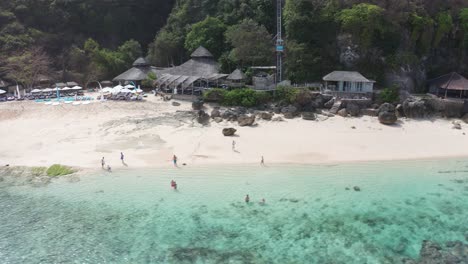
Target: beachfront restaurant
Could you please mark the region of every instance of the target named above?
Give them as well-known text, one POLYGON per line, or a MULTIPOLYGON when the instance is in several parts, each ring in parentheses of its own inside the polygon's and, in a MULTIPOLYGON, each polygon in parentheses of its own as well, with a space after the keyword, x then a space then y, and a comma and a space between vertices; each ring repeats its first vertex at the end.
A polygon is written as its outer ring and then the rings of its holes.
POLYGON ((352 97, 356 96, 361 97, 371 97, 372 95, 375 81, 368 79, 358 72, 352 71, 334 71, 323 77, 323 81, 325 82, 324 89, 330 92, 338 97, 352 97))
POLYGON ((429 87, 429 92, 438 96, 445 97, 445 98, 449 97, 453 97, 464 98, 468 97, 468 80, 463 76, 455 72, 452 72, 430 80, 427 82, 429 87))
POLYGON ((131 68, 113 79, 114 82, 118 82, 124 84, 132 82, 136 85, 142 84, 141 83, 141 81, 148 79, 148 75, 153 72, 156 76, 157 74, 157 68, 153 66, 150 65, 148 61, 145 58, 141 57, 134 61, 132 69, 131 68))
POLYGON ((211 53, 205 47, 199 46, 191 55, 191 59, 179 66, 157 70, 157 74, 156 87, 162 91, 167 93, 192 95, 196 94, 199 95, 205 89, 211 87, 218 87, 223 84, 228 74, 219 73, 219 66, 211 53))

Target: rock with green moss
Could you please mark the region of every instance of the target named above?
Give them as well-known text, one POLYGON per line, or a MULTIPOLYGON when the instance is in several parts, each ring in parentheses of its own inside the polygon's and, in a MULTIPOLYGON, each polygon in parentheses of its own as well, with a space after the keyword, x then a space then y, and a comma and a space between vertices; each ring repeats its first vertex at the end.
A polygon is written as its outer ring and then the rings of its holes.
POLYGON ((75 173, 75 170, 73 168, 66 166, 58 164, 54 164, 48 168, 46 172, 48 176, 54 177, 58 176, 62 176, 71 174, 75 173))

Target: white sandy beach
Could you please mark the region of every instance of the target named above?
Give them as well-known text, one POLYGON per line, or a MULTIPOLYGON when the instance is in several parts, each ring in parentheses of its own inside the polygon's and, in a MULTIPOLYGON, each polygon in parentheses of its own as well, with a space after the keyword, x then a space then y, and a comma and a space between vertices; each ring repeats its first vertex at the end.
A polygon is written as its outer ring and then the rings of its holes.
POLYGON ((89 105, 66 105, 54 106, 33 102, 9 102, 0 104, 0 165, 9 164, 13 166, 48 166, 56 163, 87 168, 99 168, 102 156, 115 169, 124 167, 120 161, 120 151, 124 153, 128 167, 149 167, 172 166, 171 160, 174 153, 179 157, 179 164, 185 163, 189 166, 212 164, 236 164, 259 163, 263 154, 266 164, 281 163, 327 163, 390 160, 419 159, 468 156, 468 136, 464 135, 466 129, 464 123, 461 131, 452 129, 452 120, 417 121, 403 119, 398 126, 386 126, 379 124, 377 118, 368 117, 352 118, 333 117, 323 121, 306 121, 299 118, 282 122, 276 122, 257 120, 257 127, 240 127, 235 123, 224 121, 220 123, 211 122, 210 126, 204 127, 183 117, 175 118, 174 113, 178 110, 191 110, 191 105, 183 101, 181 106, 172 106, 170 102, 164 102, 150 95, 146 102, 95 102, 89 105), (237 137, 224 137, 220 131, 226 127, 233 127, 237 129, 237 137), (231 151, 232 140, 236 141, 237 152, 231 151))

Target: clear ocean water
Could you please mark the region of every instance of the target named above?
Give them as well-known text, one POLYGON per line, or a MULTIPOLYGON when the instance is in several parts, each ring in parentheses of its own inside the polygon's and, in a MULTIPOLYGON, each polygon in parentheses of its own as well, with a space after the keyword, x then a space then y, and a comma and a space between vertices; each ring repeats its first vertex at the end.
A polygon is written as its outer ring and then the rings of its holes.
POLYGON ((149 170, 115 169, 114 173, 98 172, 92 175, 80 176, 80 181, 75 182, 65 179, 56 179, 46 187, 33 187, 29 185, 12 186, 0 181, 0 263, 398 263, 402 258, 418 256, 422 241, 428 239, 442 243, 455 240, 465 241, 468 230, 468 160, 443 160, 304 166, 245 166, 153 169, 149 170), (171 179, 177 180, 179 191, 170 188, 171 179), (252 201, 247 205, 243 199, 248 193, 252 201), (263 197, 266 201, 265 206, 258 203, 263 197), (354 191, 353 186, 358 186, 361 191, 354 191))

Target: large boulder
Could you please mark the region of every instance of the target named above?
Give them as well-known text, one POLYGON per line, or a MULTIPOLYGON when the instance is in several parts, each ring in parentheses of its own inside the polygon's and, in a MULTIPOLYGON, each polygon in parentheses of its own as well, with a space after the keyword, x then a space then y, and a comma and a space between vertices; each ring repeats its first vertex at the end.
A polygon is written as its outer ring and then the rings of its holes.
POLYGON ((445 117, 450 118, 459 118, 463 116, 463 111, 464 103, 462 102, 450 100, 446 100, 445 104, 445 108, 443 114, 445 117))
POLYGON ((302 119, 307 120, 312 120, 312 121, 317 119, 317 115, 316 117, 315 113, 307 112, 303 112, 302 115, 302 119))
POLYGON ((290 119, 291 119, 298 116, 299 114, 298 109, 294 106, 290 106, 292 105, 285 107, 284 106, 281 110, 282 115, 283 114, 285 118, 290 119))
POLYGON ((389 103, 386 103, 382 104, 379 108, 378 107, 377 114, 380 114, 382 112, 395 112, 395 106, 389 103))
POLYGON ((324 108, 329 109, 331 109, 333 106, 335 102, 335 99, 333 98, 329 100, 325 103, 324 104, 324 108))
POLYGON ((197 110, 197 111, 202 109, 204 104, 205 103, 201 100, 199 100, 192 103, 192 108, 193 110, 197 110))
POLYGON ((213 119, 216 123, 220 123, 224 120, 220 117, 214 117, 213 119))
POLYGON ((254 124, 255 120, 255 115, 249 116, 245 115, 242 115, 237 118, 237 119, 239 126, 250 126, 254 124))
POLYGON ((355 117, 359 116, 361 111, 359 106, 357 104, 353 103, 349 103, 346 105, 346 109, 348 113, 348 114, 354 117, 355 117))
POLYGON ((404 115, 409 118, 415 118, 415 119, 428 117, 427 116, 429 115, 429 110, 423 100, 419 100, 407 99, 402 103, 403 111, 404 115))
POLYGON ((395 113, 396 112, 380 112, 378 116, 379 122, 386 125, 391 125, 396 123, 397 121, 397 117, 395 113))
POLYGON ((233 136, 237 130, 233 128, 224 128, 222 131, 223 135, 226 136, 233 136))
POLYGON ((395 109, 397 117, 405 117, 403 108, 402 104, 398 104, 395 109))
POLYGON ((299 105, 297 106, 303 107, 311 103, 313 98, 311 92, 307 90, 303 89, 304 90, 300 90, 296 95, 294 100, 294 104, 299 105))
POLYGON ((231 121, 237 121, 238 115, 237 113, 231 110, 227 110, 222 113, 221 112, 221 117, 226 120, 231 121))
POLYGON ((346 108, 344 108, 340 110, 337 112, 337 115, 344 117, 347 117, 348 116, 348 112, 347 112, 346 108))
POLYGON ((171 104, 173 105, 171 106, 178 106, 182 105, 178 102, 173 101, 171 104))
POLYGON ((209 115, 205 112, 203 110, 199 110, 197 116, 197 122, 204 125, 208 124, 210 119, 210 115, 209 115))
POLYGON ((265 112, 261 112, 259 115, 260 118, 264 120, 271 120, 274 114, 273 113, 265 112))
POLYGON ((221 113, 219 109, 220 108, 216 108, 212 110, 211 115, 212 118, 221 117, 221 113))
POLYGON ((465 114, 462 118, 463 121, 468 124, 468 114, 465 114))

